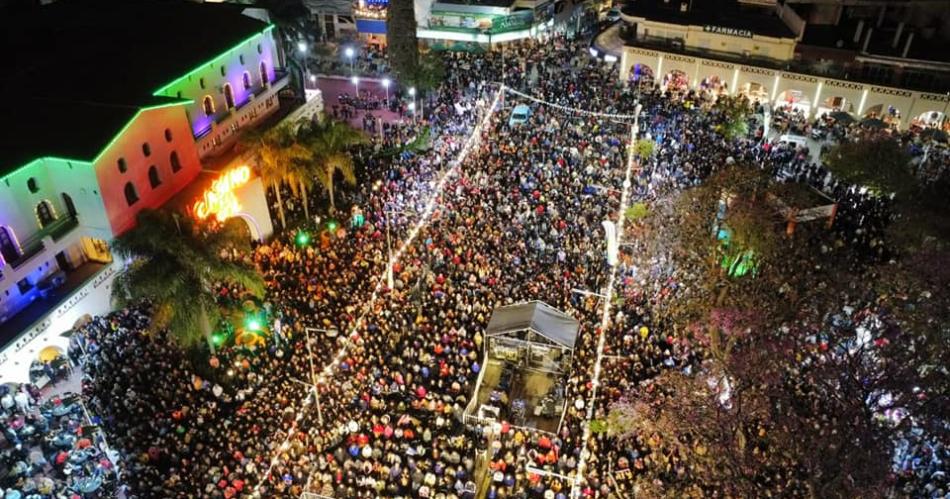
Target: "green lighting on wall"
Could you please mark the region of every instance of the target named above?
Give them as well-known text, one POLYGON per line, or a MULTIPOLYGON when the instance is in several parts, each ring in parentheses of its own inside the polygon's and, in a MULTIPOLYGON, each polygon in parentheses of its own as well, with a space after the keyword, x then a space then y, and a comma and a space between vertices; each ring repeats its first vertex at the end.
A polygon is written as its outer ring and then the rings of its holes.
POLYGON ((167 90, 182 81, 214 64, 218 60, 228 56, 235 50, 259 36, 265 35, 276 26, 270 24, 259 33, 256 33, 237 44, 223 53, 191 70, 184 75, 163 86, 154 92, 153 95, 160 95, 167 90))

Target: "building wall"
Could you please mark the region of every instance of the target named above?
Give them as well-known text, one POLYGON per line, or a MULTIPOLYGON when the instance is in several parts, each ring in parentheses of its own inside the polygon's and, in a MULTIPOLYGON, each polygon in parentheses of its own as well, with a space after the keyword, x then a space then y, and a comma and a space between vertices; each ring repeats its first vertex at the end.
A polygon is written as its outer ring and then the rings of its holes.
POLYGON ((671 40, 680 39, 686 48, 691 48, 716 51, 739 55, 769 58, 779 60, 792 60, 796 43, 795 38, 778 38, 754 34, 750 37, 735 36, 704 31, 704 26, 661 23, 631 16, 623 16, 626 23, 637 23, 637 37, 641 39, 645 37, 671 40))
POLYGON ((156 94, 171 97, 188 99, 192 101, 187 107, 186 111, 194 137, 198 138, 210 132, 213 123, 226 119, 229 115, 225 89, 228 84, 233 94, 235 107, 240 108, 250 101, 252 94, 260 95, 275 78, 275 68, 282 66, 279 56, 273 28, 268 26, 262 33, 255 35, 187 74, 180 77, 159 90, 156 94), (205 112, 204 101, 208 96, 213 103, 214 112, 210 115, 205 112), (250 77, 250 88, 244 87, 244 73, 250 77), (266 74, 262 74, 261 67, 263 62, 266 74))
POLYGON ((200 171, 201 167, 190 125, 185 115, 186 105, 174 105, 142 110, 101 154, 95 163, 95 170, 112 234, 117 235, 132 227, 138 212, 146 208, 158 208, 190 182, 200 171), (133 185, 139 200, 130 206, 126 198, 125 189, 127 184, 133 185), (156 168, 161 184, 153 188, 150 182, 149 171, 152 166, 156 168), (171 164, 172 151, 176 153, 181 165, 181 171, 173 172, 171 164), (119 159, 124 160, 125 172, 120 171, 119 159), (143 147, 147 143, 150 154, 146 156, 143 147), (166 131, 170 133, 171 141, 167 140, 166 131))
POLYGON ((861 119, 878 106, 883 109, 893 108, 901 115, 900 128, 905 130, 914 118, 926 113, 938 112, 946 114, 950 109, 950 95, 915 91, 897 88, 815 76, 709 59, 627 46, 621 59, 621 77, 625 81, 629 78, 632 68, 638 64, 646 68, 654 75, 656 83, 660 83, 665 75, 674 70, 684 71, 690 84, 694 87, 711 73, 718 75, 732 75, 726 80, 729 93, 739 93, 750 84, 760 85, 764 91, 764 99, 774 105, 781 105, 790 93, 797 93, 808 102, 810 116, 815 116, 831 98, 840 97, 847 103, 844 110, 861 119))

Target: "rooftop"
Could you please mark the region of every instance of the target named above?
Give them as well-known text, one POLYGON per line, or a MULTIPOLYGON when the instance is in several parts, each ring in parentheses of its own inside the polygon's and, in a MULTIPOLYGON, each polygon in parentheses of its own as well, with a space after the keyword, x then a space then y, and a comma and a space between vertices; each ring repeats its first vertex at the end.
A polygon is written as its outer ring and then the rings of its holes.
POLYGON ((141 108, 172 103, 176 100, 152 95, 157 89, 267 28, 268 24, 242 14, 243 6, 214 3, 207 4, 178 0, 60 0, 52 4, 4 13, 4 29, 0 37, 13 61, 7 60, 5 77, 0 83, 0 88, 8 98, 0 106, 6 132, 0 135, 0 178, 37 157, 49 156, 91 161, 141 108))
POLYGON ((781 38, 795 38, 795 34, 778 16, 768 9, 741 5, 737 2, 726 0, 693 0, 685 11, 679 10, 680 2, 664 2, 656 0, 631 0, 621 9, 624 15, 645 18, 652 21, 676 24, 704 26, 708 25, 741 30, 748 30, 757 35, 781 38))

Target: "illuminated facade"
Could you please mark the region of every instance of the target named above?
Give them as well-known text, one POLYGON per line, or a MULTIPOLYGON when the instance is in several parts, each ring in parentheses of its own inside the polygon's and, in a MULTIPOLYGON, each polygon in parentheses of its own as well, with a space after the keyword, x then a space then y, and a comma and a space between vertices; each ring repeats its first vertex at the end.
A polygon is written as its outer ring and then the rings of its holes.
POLYGON ((0 90, 18 97, 0 103, 4 131, 0 140, 0 382, 37 380, 29 376, 30 365, 45 347, 67 350, 69 339, 60 335, 85 317, 109 311, 112 278, 118 267, 109 250, 109 240, 132 227, 139 210, 161 207, 197 180, 202 170, 202 159, 230 147, 241 129, 261 121, 279 107, 277 93, 288 82, 272 26, 244 15, 235 6, 141 1, 93 0, 86 2, 59 2, 19 14, 23 17, 9 21, 13 71, 0 84, 0 90), (63 74, 69 74, 70 86, 64 86, 63 74), (89 64, 93 53, 97 64, 89 64))

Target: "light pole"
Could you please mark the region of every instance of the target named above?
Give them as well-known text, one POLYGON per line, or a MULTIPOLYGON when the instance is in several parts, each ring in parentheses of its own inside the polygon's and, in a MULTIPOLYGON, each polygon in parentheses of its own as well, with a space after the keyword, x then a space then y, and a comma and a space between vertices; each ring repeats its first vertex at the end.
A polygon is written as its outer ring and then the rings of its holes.
MULTIPOLYGON (((310 74, 309 70, 308 57, 308 44, 304 41, 298 41, 297 46, 298 50, 302 56, 306 80, 308 80, 312 83, 314 80, 310 74)), ((304 84, 306 88, 306 81, 304 84)))
POLYGON ((387 77, 388 78, 383 78, 382 82, 381 82, 384 88, 385 88, 386 96, 386 100, 387 108, 389 105, 389 89, 391 84, 391 80, 387 77))
POLYGON ((416 89, 414 86, 409 88, 409 93, 412 98, 412 102, 410 104, 410 108, 413 112, 413 120, 415 123, 416 119, 416 111, 415 113, 416 105, 416 89))
POLYGON ((349 59, 351 67, 351 75, 354 74, 354 64, 355 50, 351 47, 347 47, 345 50, 345 56, 349 59))
POLYGON ((359 78, 355 75, 351 77, 351 81, 353 84, 355 88, 355 93, 358 100, 359 97, 359 86, 358 88, 359 82, 359 78))

